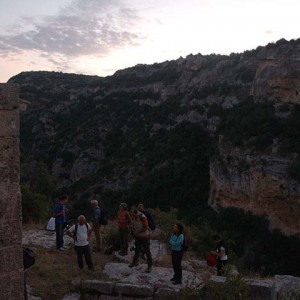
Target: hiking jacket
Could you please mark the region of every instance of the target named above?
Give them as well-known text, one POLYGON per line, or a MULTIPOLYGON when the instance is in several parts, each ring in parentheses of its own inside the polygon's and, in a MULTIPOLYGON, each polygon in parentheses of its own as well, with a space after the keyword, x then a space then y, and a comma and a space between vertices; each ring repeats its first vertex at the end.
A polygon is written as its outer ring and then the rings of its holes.
POLYGON ((171 246, 171 249, 175 251, 182 251, 182 246, 184 238, 183 234, 177 235, 173 233, 170 238, 170 241, 169 242, 171 246))
POLYGON ((130 223, 131 223, 131 219, 127 210, 119 210, 118 214, 117 215, 117 221, 120 228, 128 228, 130 223))

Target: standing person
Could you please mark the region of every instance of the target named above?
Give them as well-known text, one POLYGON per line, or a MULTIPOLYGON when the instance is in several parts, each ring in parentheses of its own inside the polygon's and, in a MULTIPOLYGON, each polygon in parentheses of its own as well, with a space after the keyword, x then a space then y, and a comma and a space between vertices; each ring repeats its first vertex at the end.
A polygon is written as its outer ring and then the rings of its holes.
POLYGON ((119 229, 120 245, 120 249, 119 253, 122 257, 128 254, 129 233, 129 227, 131 223, 131 218, 127 209, 127 204, 125 203, 121 203, 119 207, 119 210, 117 216, 117 221, 119 229))
POLYGON ((182 282, 182 266, 181 266, 183 254, 183 250, 182 246, 184 241, 183 228, 182 224, 178 223, 177 223, 173 225, 173 233, 170 238, 170 243, 172 251, 171 257, 172 259, 172 263, 174 274, 173 278, 170 278, 174 285, 175 284, 181 284, 182 282))
POLYGON ((89 245, 89 241, 91 236, 91 227, 87 222, 86 224, 86 219, 84 215, 80 215, 78 218, 78 223, 73 225, 67 230, 66 234, 73 238, 74 240, 75 249, 77 256, 77 262, 80 269, 83 269, 83 255, 85 259, 86 263, 89 269, 89 270, 93 270, 93 265, 91 253, 89 245))
POLYGON ((66 215, 67 211, 66 204, 68 201, 68 196, 66 195, 61 195, 59 203, 55 204, 53 216, 55 219, 56 242, 56 248, 61 251, 63 251, 67 248, 64 247, 63 233, 64 235, 64 229, 66 225, 66 215))
POLYGON ((214 235, 212 238, 217 247, 216 251, 212 251, 210 252, 216 256, 217 256, 217 274, 218 276, 222 276, 224 270, 222 269, 227 265, 228 255, 228 250, 223 241, 220 237, 219 235, 214 235))
MULTIPOLYGON (((138 211, 139 211, 146 216, 148 222, 148 226, 152 233, 156 229, 156 225, 154 220, 151 214, 147 211, 142 203, 141 202, 138 206, 138 211)), ((141 258, 145 260, 146 259, 145 254, 145 252, 143 248, 142 247, 141 254, 141 258)))
POLYGON ((96 246, 94 247, 93 248, 94 251, 100 252, 102 247, 101 248, 102 244, 100 229, 101 227, 100 221, 101 215, 101 210, 99 206, 98 205, 98 201, 96 200, 91 200, 90 203, 91 203, 92 211, 92 230, 94 231, 96 242, 96 246))
POLYGON ((152 271, 152 258, 150 250, 150 232, 148 228, 148 224, 147 217, 139 211, 134 209, 133 214, 133 230, 135 241, 135 252, 132 263, 128 266, 133 267, 138 265, 138 263, 139 257, 143 248, 143 250, 145 254, 146 255, 148 268, 147 268, 146 272, 149 273, 152 271))

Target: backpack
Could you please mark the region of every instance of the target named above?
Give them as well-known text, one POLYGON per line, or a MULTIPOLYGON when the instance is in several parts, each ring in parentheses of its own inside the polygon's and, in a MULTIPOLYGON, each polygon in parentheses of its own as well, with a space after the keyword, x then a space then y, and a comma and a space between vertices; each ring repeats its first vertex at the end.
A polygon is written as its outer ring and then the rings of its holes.
POLYGON ((151 214, 147 211, 142 211, 142 212, 147 218, 148 224, 148 228, 149 226, 150 230, 154 231, 156 228, 156 224, 151 214))
POLYGON ((212 267, 216 265, 218 261, 217 256, 209 252, 207 255, 207 265, 212 267))
POLYGON ((100 216, 99 223, 102 225, 107 225, 108 223, 106 218, 105 213, 102 207, 100 210, 100 216))
POLYGON ((35 255, 33 251, 29 248, 23 248, 23 263, 24 269, 28 269, 30 267, 35 264, 35 255))
POLYGON ((182 251, 187 251, 189 247, 189 242, 187 238, 186 238, 184 234, 183 236, 182 251))

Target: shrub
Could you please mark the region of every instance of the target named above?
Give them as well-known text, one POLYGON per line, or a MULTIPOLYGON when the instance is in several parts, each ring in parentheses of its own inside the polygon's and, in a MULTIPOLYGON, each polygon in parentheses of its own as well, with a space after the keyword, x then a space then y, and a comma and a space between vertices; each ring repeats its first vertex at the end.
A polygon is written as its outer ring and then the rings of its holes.
POLYGON ((49 215, 49 204, 47 200, 46 196, 39 193, 35 193, 31 191, 30 187, 25 185, 21 185, 22 203, 22 214, 23 222, 27 223, 31 221, 36 222, 44 222, 48 219, 49 215))

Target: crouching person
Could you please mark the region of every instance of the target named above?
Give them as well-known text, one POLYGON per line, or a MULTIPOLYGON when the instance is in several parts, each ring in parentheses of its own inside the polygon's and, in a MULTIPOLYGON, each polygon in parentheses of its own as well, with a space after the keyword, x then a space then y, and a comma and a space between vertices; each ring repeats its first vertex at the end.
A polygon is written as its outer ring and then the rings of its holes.
POLYGON ((93 265, 89 243, 89 242, 91 235, 91 227, 87 222, 86 224, 86 219, 84 215, 80 215, 78 218, 78 223, 73 225, 67 230, 66 234, 73 238, 74 240, 74 246, 77 256, 77 262, 80 269, 83 269, 83 256, 84 256, 86 264, 90 270, 93 270, 93 265))

